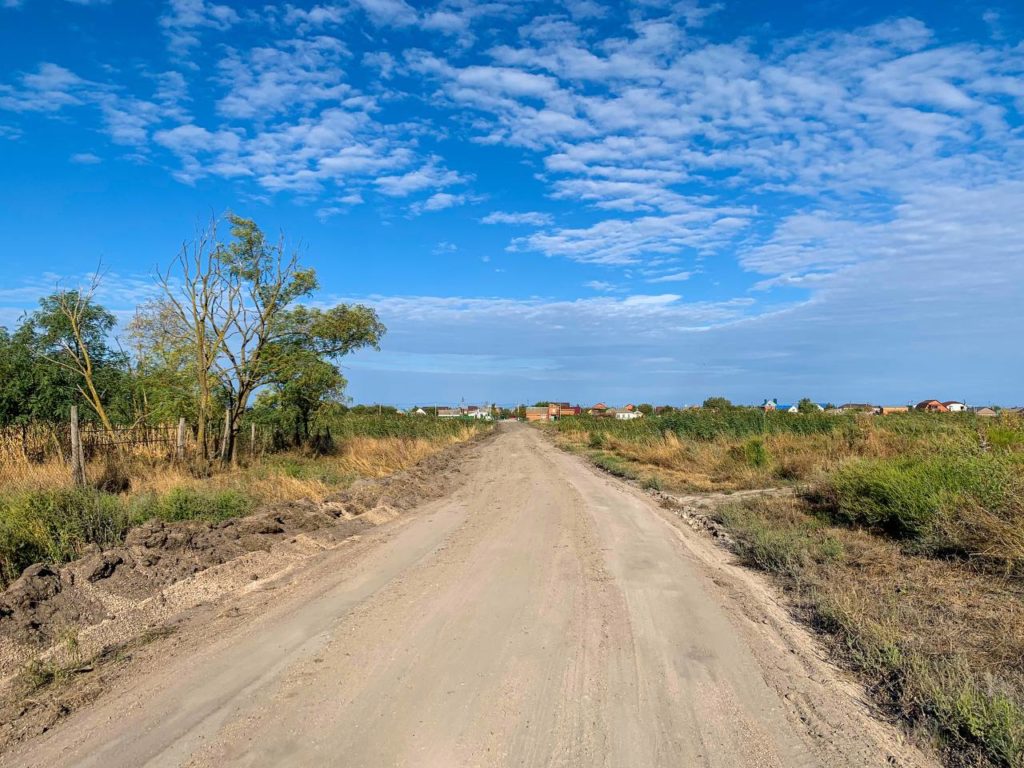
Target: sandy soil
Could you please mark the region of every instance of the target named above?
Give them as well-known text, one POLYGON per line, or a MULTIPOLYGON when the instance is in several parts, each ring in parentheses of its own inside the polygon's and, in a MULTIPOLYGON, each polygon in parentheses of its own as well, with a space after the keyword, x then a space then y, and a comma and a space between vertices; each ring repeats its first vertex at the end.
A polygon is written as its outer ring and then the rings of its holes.
POLYGON ((220 595, 182 619, 173 638, 152 642, 98 700, 0 758, 11 766, 496 766, 926 766, 934 763, 905 743, 897 729, 875 720, 853 684, 826 663, 813 639, 789 620, 771 592, 675 510, 557 450, 531 428, 514 425, 468 454, 459 486, 447 497, 311 554, 272 577, 220 595))

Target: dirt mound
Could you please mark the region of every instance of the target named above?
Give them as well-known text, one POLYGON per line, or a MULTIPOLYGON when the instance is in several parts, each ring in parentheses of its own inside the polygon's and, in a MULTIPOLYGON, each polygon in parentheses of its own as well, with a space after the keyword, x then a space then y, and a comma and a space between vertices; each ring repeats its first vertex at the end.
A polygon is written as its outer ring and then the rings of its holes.
POLYGON ((55 644, 65 634, 114 618, 114 613, 160 593, 164 589, 204 571, 253 552, 271 550, 278 542, 293 541, 299 535, 329 528, 333 542, 394 518, 422 502, 445 495, 452 486, 466 443, 431 456, 409 469, 380 480, 361 480, 319 504, 307 501, 291 502, 267 507, 250 516, 215 523, 150 521, 129 532, 123 545, 100 552, 98 546, 81 558, 62 567, 40 564, 32 565, 0 595, 0 678, 14 671, 11 667, 25 656, 25 649, 43 650, 55 644))

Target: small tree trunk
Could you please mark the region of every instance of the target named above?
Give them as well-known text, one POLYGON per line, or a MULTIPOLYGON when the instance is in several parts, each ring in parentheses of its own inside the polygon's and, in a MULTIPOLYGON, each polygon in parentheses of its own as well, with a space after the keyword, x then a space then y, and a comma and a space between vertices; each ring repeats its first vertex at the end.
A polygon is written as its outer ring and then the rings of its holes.
POLYGON ((256 454, 256 424, 252 422, 250 429, 250 447, 249 453, 251 458, 255 458, 256 454))

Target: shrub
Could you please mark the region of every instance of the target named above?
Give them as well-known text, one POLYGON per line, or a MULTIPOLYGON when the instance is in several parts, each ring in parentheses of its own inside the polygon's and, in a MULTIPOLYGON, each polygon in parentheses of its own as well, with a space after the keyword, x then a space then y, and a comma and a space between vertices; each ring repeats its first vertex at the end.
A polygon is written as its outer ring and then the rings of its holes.
POLYGON ((647 490, 651 490, 660 491, 662 488, 660 480, 655 476, 652 475, 647 477, 642 483, 642 487, 647 490))
POLYGON ((937 554, 944 551, 969 553, 973 550, 958 529, 967 534, 960 522, 964 509, 974 507, 1011 524, 1024 524, 1024 489, 1016 463, 1003 457, 986 454, 969 455, 939 454, 930 456, 856 461, 840 469, 830 478, 819 485, 808 497, 820 511, 836 522, 866 527, 896 538, 916 540, 924 551, 937 554))

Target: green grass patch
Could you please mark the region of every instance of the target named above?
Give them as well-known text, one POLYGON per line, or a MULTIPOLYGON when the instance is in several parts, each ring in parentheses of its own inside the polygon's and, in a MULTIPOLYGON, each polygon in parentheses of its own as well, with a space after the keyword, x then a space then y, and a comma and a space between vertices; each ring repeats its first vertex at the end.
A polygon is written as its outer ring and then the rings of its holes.
POLYGON ((131 528, 150 519, 170 521, 195 520, 217 521, 248 514, 256 506, 257 501, 235 490, 201 491, 179 487, 160 495, 125 496, 84 488, 26 492, 0 497, 0 584, 5 585, 17 578, 25 568, 37 562, 65 563, 78 557, 87 545, 94 544, 104 548, 120 545, 131 528))
MULTIPOLYGON (((807 495, 818 511, 837 523, 865 527, 888 536, 909 541, 923 553, 935 555, 948 554, 973 554, 978 545, 978 534, 988 525, 995 536, 1000 523, 1005 524, 1007 533, 1024 525, 1024 487, 1019 456, 982 453, 972 455, 939 453, 934 455, 856 461, 836 471, 807 495)), ((1024 550, 1017 554, 1024 562, 1024 550)))
POLYGON ((623 459, 615 455, 606 453, 595 452, 590 455, 591 461, 597 466, 608 473, 618 477, 631 480, 635 480, 639 479, 638 473, 628 466, 623 459))

